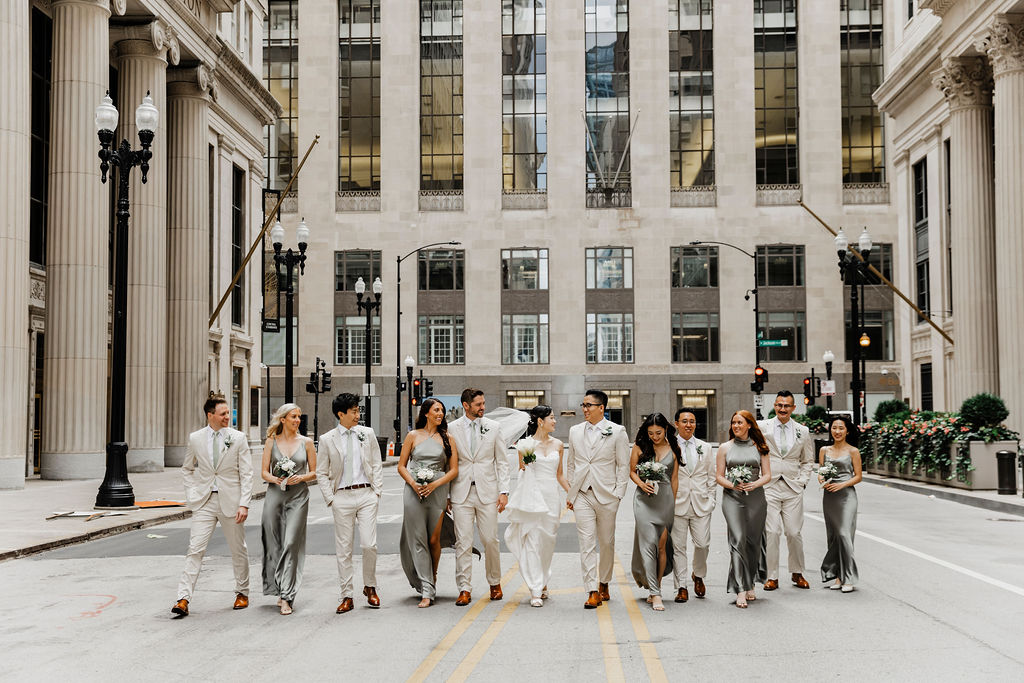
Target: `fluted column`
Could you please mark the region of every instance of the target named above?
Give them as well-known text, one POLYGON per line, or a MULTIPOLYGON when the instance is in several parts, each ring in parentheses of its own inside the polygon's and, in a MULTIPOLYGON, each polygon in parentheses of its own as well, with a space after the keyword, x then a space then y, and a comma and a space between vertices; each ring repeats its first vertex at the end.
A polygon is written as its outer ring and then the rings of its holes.
POLYGON ((976 392, 999 392, 997 330, 996 257, 990 75, 982 57, 948 58, 934 75, 933 82, 943 93, 950 107, 951 149, 951 167, 958 175, 951 183, 951 214, 950 237, 952 253, 952 295, 955 320, 954 379, 954 405, 976 392))
POLYGON ((207 153, 209 73, 204 66, 196 68, 173 70, 168 73, 168 183, 169 187, 168 234, 167 352, 164 466, 180 466, 184 459, 187 436, 201 421, 201 406, 208 393, 206 361, 208 344, 209 284, 209 178, 207 153))
POLYGON ((0 168, 4 169, 5 179, 0 185, 0 269, 4 274, 4 293, 0 300, 0 391, 7 406, 7 429, 0 430, 0 489, 23 488, 26 468, 29 337, 28 329, 30 153, 29 77, 30 71, 29 42, 29 2, 7 2, 0 5, 0 44, 4 65, 0 72, 0 90, 4 95, 0 100, 0 168))
POLYGON ((94 110, 108 86, 109 68, 108 20, 110 12, 107 0, 52 0, 53 27, 47 253, 47 289, 41 472, 43 478, 56 479, 100 478, 104 473, 107 428, 109 187, 100 184, 97 154, 99 145, 94 126, 94 110))
POLYGON ((995 140, 995 212, 996 276, 999 288, 998 317, 998 351, 999 387, 1010 413, 1008 422, 1017 430, 1024 426, 1024 388, 1019 375, 1024 358, 1024 341, 1020 332, 1024 329, 1024 236, 1024 109, 1024 16, 1003 15, 996 17, 988 29, 976 42, 977 50, 991 59, 994 76, 995 140))
POLYGON ((128 234, 127 323, 125 422, 125 440, 128 444, 127 464, 129 472, 160 471, 164 464, 167 335, 167 194, 166 75, 168 54, 176 62, 177 43, 160 21, 144 25, 112 29, 118 64, 120 122, 116 140, 126 139, 137 149, 139 144, 134 118, 135 110, 148 92, 161 115, 152 146, 152 158, 147 183, 143 185, 139 169, 131 171, 129 193, 131 217, 128 234))

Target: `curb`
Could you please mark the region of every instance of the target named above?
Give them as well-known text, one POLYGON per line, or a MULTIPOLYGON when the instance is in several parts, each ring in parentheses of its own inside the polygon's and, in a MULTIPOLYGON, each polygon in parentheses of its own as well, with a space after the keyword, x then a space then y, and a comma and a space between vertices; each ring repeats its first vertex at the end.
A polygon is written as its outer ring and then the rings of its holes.
POLYGON ((930 488, 916 485, 900 480, 864 476, 862 482, 889 487, 908 492, 931 496, 936 498, 950 501, 978 508, 1020 516, 1024 517, 1024 504, 1020 504, 980 498, 957 492, 938 488, 930 488))

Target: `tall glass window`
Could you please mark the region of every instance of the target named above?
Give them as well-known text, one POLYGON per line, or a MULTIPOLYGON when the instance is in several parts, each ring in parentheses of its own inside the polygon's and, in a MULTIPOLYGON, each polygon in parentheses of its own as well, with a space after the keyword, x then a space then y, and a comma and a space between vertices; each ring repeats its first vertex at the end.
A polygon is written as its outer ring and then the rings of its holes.
POLYGON ((339 142, 338 189, 344 191, 380 190, 380 45, 381 15, 380 0, 339 0, 339 142))
MULTIPOLYGON (((245 195, 246 173, 237 167, 233 167, 232 180, 231 213, 231 260, 232 274, 237 273, 242 265, 243 255, 246 249, 245 238, 245 195)), ((231 297, 231 320, 233 325, 243 326, 245 322, 245 304, 244 277, 239 277, 232 288, 231 297)))
POLYGON ((546 0, 502 0, 502 52, 503 74, 502 87, 503 101, 502 140, 503 190, 546 190, 547 175, 546 156, 547 137, 546 124, 546 0))
POLYGON ((629 94, 629 35, 628 14, 629 0, 585 0, 585 38, 586 100, 585 109, 589 136, 586 149, 587 189, 630 189, 630 161, 627 149, 630 125, 629 94))
POLYGON ((802 311, 759 313, 758 328, 759 338, 775 340, 782 340, 782 346, 770 347, 761 349, 763 360, 772 361, 801 361, 806 360, 806 313, 802 311))
POLYGON ((587 363, 633 363, 633 313, 588 313, 586 317, 587 341, 587 363))
POLYGON ((672 247, 670 254, 671 276, 671 286, 675 288, 696 287, 719 287, 718 258, 718 246, 694 246, 692 247, 672 247))
POLYGON ((463 0, 420 0, 420 51, 421 85, 420 90, 421 190, 463 190, 463 61, 462 57, 463 11, 463 0))
MULTIPOLYGON (((914 201, 914 227, 916 304, 925 314, 930 316, 930 288, 929 284, 930 274, 929 242, 928 229, 929 225, 928 206, 928 188, 926 158, 913 165, 914 201)), ((924 318, 919 318, 917 322, 924 322, 924 318)))
POLYGON ((33 8, 31 14, 31 162, 30 187, 30 238, 29 261, 38 265, 46 265, 46 242, 48 203, 48 168, 50 141, 50 110, 52 43, 52 20, 42 12, 33 8))
MULTIPOLYGON (((268 14, 264 24, 263 61, 263 79, 266 86, 283 108, 283 113, 277 121, 265 127, 265 174, 269 188, 284 190, 297 165, 298 91, 298 0, 268 0, 268 14)), ((298 178, 292 189, 297 189, 298 178)))
POLYGON ((464 315, 455 315, 453 316, 419 316, 418 325, 419 341, 418 346, 419 364, 465 364, 465 352, 464 315))
POLYGON ((506 290, 548 290, 548 249, 514 249, 512 250, 502 250, 501 256, 502 280, 502 288, 506 290))
POLYGON ((755 133, 756 181, 758 185, 787 184, 799 184, 798 151, 797 19, 796 0, 754 0, 755 133))
POLYGON ((335 291, 354 291, 356 283, 361 276, 369 289, 375 279, 382 276, 381 264, 382 252, 378 250, 347 250, 335 252, 335 291))
POLYGON ((548 339, 549 317, 547 313, 539 314, 507 314, 502 316, 502 364, 542 364, 548 362, 548 339))
POLYGON ((801 245, 770 245, 757 247, 755 256, 757 283, 759 287, 772 287, 803 286, 805 269, 805 247, 801 245))
POLYGON ((713 39, 713 0, 669 0, 669 86, 670 116, 670 170, 672 187, 708 186, 715 184, 714 163, 713 39))
POLYGON ((840 0, 841 24, 841 52, 843 183, 884 183, 884 149, 883 118, 871 96, 881 83, 883 74, 882 38, 883 34, 882 0, 840 0))
POLYGON ((631 289, 633 285, 633 248, 608 247, 606 248, 589 248, 585 250, 586 264, 586 289, 631 289))

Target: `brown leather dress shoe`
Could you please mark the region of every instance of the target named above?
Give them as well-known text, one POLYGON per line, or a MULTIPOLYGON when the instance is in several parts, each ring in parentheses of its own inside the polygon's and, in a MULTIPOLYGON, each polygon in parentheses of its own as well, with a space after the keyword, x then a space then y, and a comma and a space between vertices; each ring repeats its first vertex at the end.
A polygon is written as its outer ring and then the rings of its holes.
POLYGON ((490 586, 490 600, 495 601, 503 599, 503 593, 500 584, 490 586))
POLYGON ((345 597, 341 602, 336 611, 337 614, 342 614, 351 611, 354 607, 354 603, 352 597, 345 597))
POLYGON ((688 590, 684 587, 679 588, 676 596, 673 602, 679 603, 683 603, 687 602, 688 598, 688 590))
POLYGON ((367 597, 368 606, 372 608, 380 608, 380 600, 375 591, 375 587, 365 586, 362 593, 367 597))
POLYGON ((605 602, 610 600, 609 589, 609 585, 606 583, 599 583, 599 594, 602 601, 605 602))
POLYGON ((602 601, 600 595, 598 591, 589 592, 587 600, 585 601, 584 608, 587 609, 594 609, 601 605, 602 601))
POLYGON ((171 612, 181 617, 185 617, 189 615, 188 604, 188 600, 183 598, 182 598, 172 607, 171 612))
POLYGON ((471 596, 470 592, 466 591, 460 591, 459 595, 455 601, 455 605, 460 607, 469 605, 471 601, 471 596))
POLYGON ((792 576, 792 581, 795 586, 802 589, 809 589, 810 587, 809 582, 799 573, 794 573, 792 576))
POLYGON ((233 609, 236 610, 244 609, 248 607, 249 603, 248 597, 242 594, 237 594, 236 599, 233 605, 233 609))
POLYGON ((694 588, 695 594, 697 598, 704 598, 706 593, 706 588, 702 578, 691 574, 691 578, 694 584, 694 588))
POLYGON ((765 591, 770 591, 777 590, 779 586, 777 579, 769 579, 764 583, 763 587, 765 591))

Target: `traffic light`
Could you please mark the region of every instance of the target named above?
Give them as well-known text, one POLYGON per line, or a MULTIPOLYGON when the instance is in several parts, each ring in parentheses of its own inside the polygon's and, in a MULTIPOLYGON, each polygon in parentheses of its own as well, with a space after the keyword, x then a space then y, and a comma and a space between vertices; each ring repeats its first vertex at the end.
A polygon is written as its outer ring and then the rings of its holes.
POLYGON ((433 396, 434 390, 433 386, 434 384, 433 380, 429 378, 426 378, 422 381, 424 382, 423 389, 423 393, 424 397, 429 397, 433 396))
POLYGON ((330 392, 331 388, 332 376, 331 372, 324 370, 322 376, 322 393, 326 393, 330 392))
POLYGON ((411 404, 415 406, 420 404, 423 394, 422 379, 416 377, 413 381, 411 404))
POLYGON ((306 390, 308 393, 312 393, 316 394, 318 389, 317 386, 317 373, 315 370, 310 372, 310 381, 306 383, 306 390))
POLYGON ((803 380, 804 405, 810 406, 815 404, 816 390, 816 377, 805 377, 803 380))
POLYGON ((768 373, 762 366, 757 365, 754 370, 754 380, 751 384, 751 390, 757 393, 762 393, 765 384, 768 380, 768 373))

